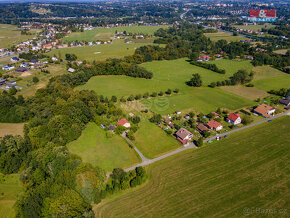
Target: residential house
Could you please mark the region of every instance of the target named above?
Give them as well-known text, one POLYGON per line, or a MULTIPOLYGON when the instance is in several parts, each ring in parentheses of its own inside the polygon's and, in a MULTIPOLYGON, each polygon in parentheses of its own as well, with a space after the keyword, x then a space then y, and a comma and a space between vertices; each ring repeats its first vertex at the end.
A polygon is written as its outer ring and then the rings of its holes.
POLYGON ((178 115, 182 114, 181 113, 181 111, 176 111, 175 113, 178 115))
POLYGON ((15 62, 19 61, 19 58, 17 57, 11 57, 11 59, 9 59, 13 62, 15 62))
POLYGON ((192 140, 193 134, 184 128, 180 128, 175 134, 177 138, 177 140, 179 140, 182 144, 186 144, 191 138, 192 140))
POLYGON ((108 128, 108 129, 113 131, 116 127, 115 125, 110 125, 108 128))
POLYGON ((210 56, 206 55, 202 56, 200 56, 198 60, 199 61, 209 61, 210 60, 210 56))
POLYGON ((26 68, 30 66, 28 63, 23 63, 19 66, 22 67, 26 67, 26 68))
POLYGON ((5 84, 6 83, 6 79, 0 78, 0 86, 5 84))
POLYGON ((118 127, 120 125, 126 127, 126 128, 130 128, 130 126, 131 126, 129 121, 123 118, 119 120, 116 124, 118 127))
POLYGON ((202 123, 201 123, 197 125, 197 128, 200 133, 205 132, 203 131, 208 131, 209 129, 202 123))
POLYGON ((38 61, 39 60, 34 59, 30 61, 29 64, 32 65, 36 64, 38 61))
POLYGON ((206 124, 210 129, 218 131, 222 129, 223 127, 220 123, 215 120, 212 120, 210 121, 206 124))
POLYGON ((226 120, 228 121, 226 122, 232 123, 230 124, 236 125, 240 123, 241 123, 241 119, 240 114, 236 113, 231 113, 226 120))
POLYGON ((169 126, 172 128, 174 128, 174 124, 169 120, 165 120, 164 122, 169 126))
POLYGON ((75 70, 76 69, 70 68, 69 67, 68 72, 73 73, 75 70))
POLYGON ((12 70, 16 67, 10 65, 6 65, 2 67, 2 70, 7 71, 12 70))
POLYGON ((28 69, 24 67, 20 67, 16 69, 15 72, 20 73, 26 72, 28 69))
POLYGON ((255 113, 263 117, 268 118, 275 112, 275 108, 274 108, 270 106, 265 104, 263 104, 259 105, 256 109, 255 107, 254 112, 255 113))
POLYGON ((219 116, 219 114, 215 112, 211 112, 214 116, 214 118, 218 118, 219 116))
POLYGON ((58 59, 55 57, 53 57, 51 58, 53 62, 57 61, 58 59))
POLYGON ((280 98, 279 103, 285 105, 286 106, 290 106, 290 98, 288 99, 281 99, 280 98))

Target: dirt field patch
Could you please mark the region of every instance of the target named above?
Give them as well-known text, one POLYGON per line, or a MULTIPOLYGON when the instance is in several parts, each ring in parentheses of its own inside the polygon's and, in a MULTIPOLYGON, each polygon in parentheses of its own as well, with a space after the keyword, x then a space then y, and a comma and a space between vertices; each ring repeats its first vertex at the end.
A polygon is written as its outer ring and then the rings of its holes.
POLYGON ((262 90, 258 89, 254 87, 236 86, 225 86, 220 88, 226 91, 240 96, 251 100, 254 100, 258 98, 263 98, 269 95, 268 94, 268 93, 262 90))
POLYGON ((0 138, 10 134, 13 135, 19 135, 23 136, 23 131, 24 123, 0 123, 0 138))

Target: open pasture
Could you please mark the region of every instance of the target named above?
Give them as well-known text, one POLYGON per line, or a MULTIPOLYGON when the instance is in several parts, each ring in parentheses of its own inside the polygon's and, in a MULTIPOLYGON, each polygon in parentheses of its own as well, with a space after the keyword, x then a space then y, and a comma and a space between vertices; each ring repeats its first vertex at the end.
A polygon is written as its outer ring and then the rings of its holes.
POLYGON ((15 217, 15 212, 13 207, 15 203, 18 198, 19 194, 21 194, 22 190, 19 180, 19 174, 4 175, 0 173, 0 217, 6 218, 15 217))
POLYGON ((105 200, 94 207, 96 217, 168 217, 218 217, 222 216, 229 217, 257 216, 255 208, 267 208, 280 211, 279 217, 287 217, 290 195, 289 190, 289 143, 290 117, 288 116, 229 135, 228 139, 206 145, 201 148, 180 153, 148 166, 149 180, 146 184, 135 189, 129 190, 105 200))
POLYGON ((240 85, 236 85, 238 86, 227 86, 219 87, 223 90, 234 94, 250 100, 255 100, 258 98, 263 98, 269 95, 268 93, 262 90, 258 89, 254 87, 248 87, 240 85))
POLYGON ((230 42, 238 41, 242 40, 246 40, 247 38, 240 36, 233 36, 232 34, 224 32, 219 32, 215 33, 205 33, 205 36, 210 38, 212 41, 225 40, 229 41, 230 42))
POLYGON ((265 66, 258 66, 253 68, 254 76, 254 81, 257 80, 268 78, 270 78, 280 76, 285 76, 286 74, 281 71, 274 68, 273 67, 264 65, 265 66))
POLYGON ((261 28, 268 29, 275 27, 275 25, 271 25, 267 24, 269 25, 235 25, 233 26, 239 29, 249 30, 254 31, 260 31, 263 29, 261 28))
POLYGON ((21 35, 21 31, 17 30, 17 26, 5 24, 0 24, 0 48, 8 48, 13 45, 34 37, 36 35, 21 35))
POLYGON ((162 154, 178 148, 182 146, 182 144, 180 143, 171 136, 167 135, 163 130, 155 125, 156 124, 151 123, 146 119, 140 123, 140 128, 135 134, 135 141, 134 143, 141 152, 148 158, 154 158, 161 155, 162 154))
POLYGON ((54 55, 58 57, 65 58, 65 54, 69 53, 77 55, 78 59, 83 60, 93 61, 94 60, 99 61, 103 61, 109 58, 121 58, 125 56, 132 55, 134 52, 136 48, 146 45, 148 45, 148 43, 132 43, 128 44, 124 43, 124 40, 114 40, 114 44, 104 44, 92 46, 76 47, 58 49, 54 49, 47 54, 54 57, 54 55))
POLYGON ((77 41, 88 41, 105 40, 109 40, 113 39, 115 32, 121 32, 125 31, 128 33, 136 34, 140 34, 153 35, 155 31, 156 31, 161 28, 168 28, 168 26, 164 25, 160 25, 162 26, 124 26, 108 28, 101 27, 95 28, 92 30, 87 30, 83 32, 79 32, 70 34, 69 36, 64 38, 63 40, 67 42, 79 40, 77 41))
POLYGON ((289 74, 285 74, 283 75, 274 77, 266 78, 254 81, 253 83, 255 87, 262 90, 269 91, 273 89, 276 90, 283 88, 290 88, 290 76, 289 74))
POLYGON ((98 93, 109 97, 115 95, 118 97, 140 94, 144 94, 146 92, 152 93, 153 92, 165 91, 169 88, 172 89, 179 88, 181 94, 174 94, 168 97, 163 97, 142 101, 144 104, 149 105, 152 110, 163 114, 177 110, 182 110, 192 108, 204 112, 209 112, 216 109, 218 107, 224 107, 232 110, 253 104, 250 100, 245 99, 217 88, 214 89, 205 87, 197 88, 187 86, 186 83, 191 77, 193 73, 199 73, 202 78, 204 86, 206 86, 214 81, 220 81, 226 79, 243 66, 247 69, 250 68, 248 61, 242 62, 237 65, 230 65, 231 60, 216 60, 215 63, 222 61, 227 64, 230 72, 225 74, 219 74, 209 70, 192 65, 185 60, 187 59, 177 59, 179 60, 165 61, 155 61, 142 64, 146 69, 154 73, 153 79, 149 80, 137 78, 133 78, 124 76, 97 76, 92 78, 84 85, 77 87, 78 90, 86 90, 84 89, 94 90, 98 93), (164 101, 168 102, 168 105, 164 107, 157 107, 155 102, 164 101))
POLYGON ((129 167, 140 162, 134 150, 130 148, 126 141, 118 135, 115 135, 111 138, 107 138, 105 130, 101 129, 99 126, 94 123, 89 123, 86 128, 78 139, 68 144, 67 146, 70 151, 80 156, 84 162, 90 163, 94 166, 98 166, 107 171, 108 172, 112 171, 115 168, 124 168, 129 167))

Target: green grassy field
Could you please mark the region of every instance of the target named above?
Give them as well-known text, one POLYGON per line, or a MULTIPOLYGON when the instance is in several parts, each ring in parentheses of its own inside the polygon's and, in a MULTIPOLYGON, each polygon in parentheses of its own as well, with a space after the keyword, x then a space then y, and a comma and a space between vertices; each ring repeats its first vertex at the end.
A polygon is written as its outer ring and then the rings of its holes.
POLYGON ((73 33, 63 39, 65 42, 76 41, 74 40, 84 41, 105 40, 110 40, 113 38, 115 31, 120 32, 127 31, 127 33, 138 34, 144 34, 153 35, 155 31, 161 28, 168 28, 168 26, 163 25, 161 26, 126 26, 122 27, 106 28, 96 28, 92 30, 89 30, 82 32, 73 33))
POLYGON ((56 55, 58 57, 65 58, 65 54, 70 53, 76 54, 78 58, 78 59, 83 60, 94 61, 92 60, 100 61, 107 60, 105 59, 112 58, 121 58, 125 56, 132 55, 134 52, 136 48, 146 45, 148 45, 148 43, 134 43, 128 44, 124 43, 124 40, 114 40, 114 44, 105 44, 92 46, 78 47, 55 49, 46 54, 52 56, 56 55))
POLYGON ((286 74, 281 71, 269 66, 258 66, 253 68, 254 76, 254 81, 257 80, 268 78, 280 76, 285 76, 286 74))
POLYGON ((246 40, 247 38, 240 36, 234 36, 231 34, 223 32, 218 32, 216 33, 205 33, 205 36, 210 38, 213 41, 223 40, 222 39, 229 41, 230 42, 235 41, 246 40))
POLYGON ((135 153, 133 149, 129 148, 129 146, 124 139, 117 135, 107 139, 105 131, 98 126, 94 123, 90 123, 83 132, 80 138, 68 144, 67 146, 70 151, 82 157, 83 161, 90 163, 94 166, 98 166, 107 171, 108 172, 118 167, 123 168, 129 167, 139 162, 139 160, 135 153))
POLYGON ((161 129, 154 124, 149 122, 148 120, 144 120, 140 125, 140 129, 135 133, 135 137, 136 139, 134 143, 137 147, 145 156, 149 158, 153 158, 159 156, 163 153, 165 153, 171 150, 173 150, 181 146, 181 143, 180 143, 171 136, 168 135, 161 129))
MULTIPOLYGON (((28 39, 30 39, 34 37, 36 35, 21 35, 21 31, 19 31, 17 30, 17 26, 5 24, 0 24, 0 48, 7 48, 17 43, 19 43, 28 39)), ((34 30, 33 32, 35 32, 34 30)))
POLYGON ((224 59, 218 59, 220 60, 216 60, 208 62, 208 63, 212 63, 216 64, 218 68, 225 69, 226 71, 226 77, 232 76, 235 73, 239 70, 245 70, 249 72, 253 69, 253 64, 252 66, 251 61, 240 61, 224 59))
POLYGON ((15 212, 13 207, 19 195, 22 191, 22 189, 19 182, 19 174, 13 174, 4 176, 3 174, 0 174, 0 217, 6 218, 11 217, 15 217, 15 212))
POLYGON ((249 61, 237 62, 233 62, 230 60, 217 60, 213 62, 224 67, 229 72, 225 74, 219 74, 209 70, 192 65, 185 60, 187 59, 177 59, 179 60, 165 61, 156 61, 142 64, 142 66, 154 73, 153 79, 149 80, 137 78, 133 78, 124 76, 99 76, 91 78, 85 85, 77 87, 78 90, 86 90, 84 89, 94 90, 98 93, 107 96, 115 95, 119 97, 124 96, 128 96, 131 94, 142 94, 146 92, 161 91, 165 91, 169 88, 173 89, 178 88, 180 89, 180 94, 164 98, 158 98, 142 102, 151 105, 155 105, 151 109, 162 114, 177 110, 181 110, 191 108, 204 112, 209 112, 219 107, 225 107, 231 109, 235 109, 250 105, 251 105, 251 101, 230 93, 224 91, 217 88, 213 89, 204 87, 202 88, 195 88, 187 86, 186 83, 191 77, 193 73, 198 73, 202 76, 203 84, 206 86, 214 81, 220 81, 228 78, 235 72, 242 68, 251 69, 251 65, 249 61), (159 105, 162 100, 169 102, 168 107, 160 107, 162 111, 158 111, 156 105, 159 105), (213 100, 209 100, 209 96, 213 100))
POLYGON ((263 29, 261 28, 268 29, 275 27, 275 25, 234 25, 234 27, 241 29, 256 31, 260 31, 263 29))
POLYGON ((140 101, 153 111, 154 111, 163 115, 173 113, 177 110, 183 111, 187 111, 191 109, 204 113, 208 113, 214 111, 218 108, 226 108, 230 110, 234 110, 248 106, 253 105, 255 102, 223 90, 219 88, 207 88, 209 87, 192 88, 188 87, 190 88, 181 92, 180 94, 167 97, 158 97, 153 99, 145 100, 140 101))
POLYGON ((288 74, 283 74, 285 75, 270 78, 266 78, 255 81, 253 83, 255 87, 262 90, 269 91, 273 89, 275 90, 283 88, 289 88, 290 86, 290 75, 288 74))
POLYGON ((220 87, 221 89, 226 91, 237 95, 250 100, 254 100, 258 98, 263 98, 269 95, 268 93, 262 90, 258 89, 254 87, 248 87, 240 85, 236 85, 238 86, 226 86, 220 87))
POLYGON ((149 181, 143 186, 123 193, 102 202, 94 207, 96 217, 221 217, 241 217, 245 216, 260 217, 267 216, 288 217, 284 210, 279 210, 288 208, 290 196, 289 187, 289 143, 290 117, 288 116, 230 135, 227 140, 212 143, 196 150, 189 150, 155 163, 148 167, 149 181), (277 214, 266 214, 256 213, 255 208, 266 209, 276 209, 277 214), (252 212, 246 208, 254 208, 252 212))

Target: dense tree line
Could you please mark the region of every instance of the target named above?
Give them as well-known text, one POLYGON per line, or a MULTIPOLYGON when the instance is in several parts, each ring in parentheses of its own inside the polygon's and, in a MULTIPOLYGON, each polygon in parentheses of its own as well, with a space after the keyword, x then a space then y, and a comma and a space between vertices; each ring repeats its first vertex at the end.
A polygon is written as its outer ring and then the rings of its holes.
POLYGON ((195 61, 191 61, 190 63, 197 66, 202 67, 221 74, 225 74, 227 72, 223 69, 221 69, 216 66, 216 64, 212 64, 201 62, 195 61))

